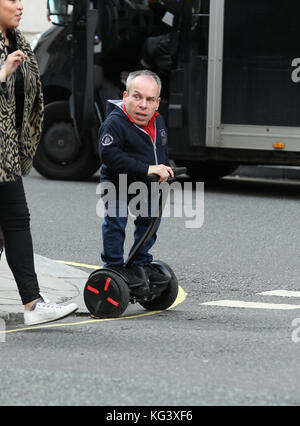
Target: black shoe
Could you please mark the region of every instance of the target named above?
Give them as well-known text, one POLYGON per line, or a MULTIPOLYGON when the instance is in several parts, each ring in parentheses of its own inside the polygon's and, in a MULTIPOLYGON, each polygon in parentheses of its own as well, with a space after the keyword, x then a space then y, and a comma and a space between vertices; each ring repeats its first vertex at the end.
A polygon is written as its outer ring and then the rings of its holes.
POLYGON ((149 279, 151 285, 161 286, 163 285, 167 285, 170 279, 160 272, 158 270, 155 266, 150 263, 149 263, 144 266, 144 269, 149 279))
POLYGON ((128 285, 131 295, 138 297, 144 297, 149 295, 150 293, 149 285, 145 281, 144 279, 137 275, 139 271, 137 267, 133 265, 129 268, 125 268, 124 266, 120 265, 116 266, 110 268, 115 270, 123 275, 128 285))

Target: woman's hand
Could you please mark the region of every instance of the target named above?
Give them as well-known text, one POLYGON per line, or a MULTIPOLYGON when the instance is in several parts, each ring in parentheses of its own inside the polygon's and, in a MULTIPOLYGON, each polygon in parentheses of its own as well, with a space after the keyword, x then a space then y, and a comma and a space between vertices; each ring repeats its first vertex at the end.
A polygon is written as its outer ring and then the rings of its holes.
POLYGON ((27 58, 27 57, 24 52, 20 51, 22 50, 18 50, 8 55, 8 56, 0 72, 0 77, 1 81, 5 81, 5 79, 16 71, 17 67, 23 63, 27 58))

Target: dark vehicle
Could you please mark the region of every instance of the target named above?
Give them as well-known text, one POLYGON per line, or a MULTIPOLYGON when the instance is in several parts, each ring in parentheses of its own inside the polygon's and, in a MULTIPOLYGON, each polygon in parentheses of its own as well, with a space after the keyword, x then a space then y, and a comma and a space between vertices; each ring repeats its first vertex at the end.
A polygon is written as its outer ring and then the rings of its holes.
POLYGON ((216 178, 230 173, 240 164, 300 165, 300 159, 300 58, 300 49, 297 44, 297 18, 300 5, 297 0, 286 2, 279 0, 184 0, 178 13, 169 13, 167 1, 159 0, 48 0, 48 8, 53 27, 41 36, 35 49, 40 68, 45 97, 46 109, 45 127, 34 165, 43 176, 56 179, 83 179, 93 174, 100 166, 97 150, 97 134, 99 126, 104 118, 106 100, 120 98, 124 89, 124 81, 128 72, 148 66, 162 77, 163 89, 160 111, 168 122, 170 157, 178 165, 187 167, 189 175, 199 178, 216 178))

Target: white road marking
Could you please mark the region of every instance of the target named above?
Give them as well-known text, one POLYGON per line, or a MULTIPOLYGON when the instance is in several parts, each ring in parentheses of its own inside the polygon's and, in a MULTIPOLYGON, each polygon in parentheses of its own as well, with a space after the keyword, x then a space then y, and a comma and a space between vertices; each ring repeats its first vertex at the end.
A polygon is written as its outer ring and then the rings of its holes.
POLYGON ((272 291, 268 291, 260 293, 258 293, 259 295, 268 296, 288 297, 293 298, 300 298, 300 291, 296 291, 280 290, 274 290, 272 291))
POLYGON ((295 310, 300 309, 300 305, 278 304, 267 303, 255 302, 248 302, 236 300, 221 300, 217 301, 207 302, 200 305, 213 306, 227 307, 234 308, 244 308, 257 309, 280 310, 295 310))

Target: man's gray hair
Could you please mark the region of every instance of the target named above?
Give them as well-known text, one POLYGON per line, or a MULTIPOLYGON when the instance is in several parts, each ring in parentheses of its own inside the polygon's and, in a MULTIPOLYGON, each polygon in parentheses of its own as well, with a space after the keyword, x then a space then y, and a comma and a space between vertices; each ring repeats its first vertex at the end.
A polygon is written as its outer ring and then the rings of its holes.
POLYGON ((128 75, 128 77, 126 81, 126 91, 129 93, 130 88, 132 81, 136 78, 140 76, 145 76, 152 77, 156 82, 158 86, 158 96, 160 96, 162 85, 161 80, 159 76, 153 72, 149 70, 140 70, 132 72, 128 75))

